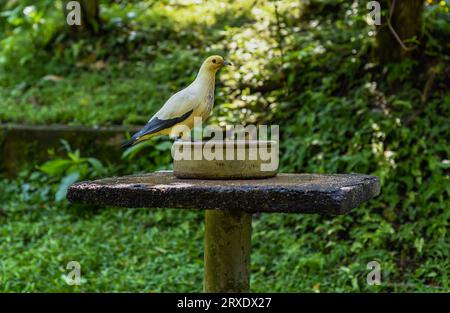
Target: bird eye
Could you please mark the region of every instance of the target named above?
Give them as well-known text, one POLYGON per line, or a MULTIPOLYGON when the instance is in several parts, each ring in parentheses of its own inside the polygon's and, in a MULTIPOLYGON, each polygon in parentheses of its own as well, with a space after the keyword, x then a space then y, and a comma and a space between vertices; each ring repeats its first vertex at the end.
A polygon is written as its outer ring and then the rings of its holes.
POLYGON ((216 63, 216 59, 212 59, 212 63, 216 63))

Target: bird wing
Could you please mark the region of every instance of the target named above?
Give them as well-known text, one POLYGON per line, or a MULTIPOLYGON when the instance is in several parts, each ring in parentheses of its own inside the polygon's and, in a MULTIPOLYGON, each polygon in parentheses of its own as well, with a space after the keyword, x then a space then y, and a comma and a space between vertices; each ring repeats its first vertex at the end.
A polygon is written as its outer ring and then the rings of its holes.
POLYGON ((171 96, 168 101, 164 105, 149 121, 143 128, 132 136, 131 140, 125 143, 123 147, 128 147, 132 145, 140 138, 160 131, 171 127, 187 119, 193 112, 198 102, 196 97, 186 89, 185 89, 171 96))
POLYGON ((180 91, 170 97, 164 105, 149 121, 150 123, 153 119, 157 118, 161 120, 168 120, 175 119, 185 114, 190 111, 193 111, 198 104, 198 100, 194 93, 190 92, 191 91, 187 88, 180 91))

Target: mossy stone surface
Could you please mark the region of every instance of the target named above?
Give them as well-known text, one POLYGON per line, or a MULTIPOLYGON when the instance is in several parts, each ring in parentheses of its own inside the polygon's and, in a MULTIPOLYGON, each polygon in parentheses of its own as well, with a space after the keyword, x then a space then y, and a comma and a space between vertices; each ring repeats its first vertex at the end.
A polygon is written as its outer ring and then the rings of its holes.
POLYGON ((181 179, 174 176, 172 171, 164 171, 147 174, 108 178, 92 181, 79 182, 68 188, 68 201, 98 205, 140 208, 144 207, 165 208, 239 210, 251 213, 255 212, 284 213, 308 213, 343 214, 367 201, 380 193, 380 182, 378 177, 374 176, 355 174, 279 174, 273 178, 261 179, 216 180, 188 179, 181 179))

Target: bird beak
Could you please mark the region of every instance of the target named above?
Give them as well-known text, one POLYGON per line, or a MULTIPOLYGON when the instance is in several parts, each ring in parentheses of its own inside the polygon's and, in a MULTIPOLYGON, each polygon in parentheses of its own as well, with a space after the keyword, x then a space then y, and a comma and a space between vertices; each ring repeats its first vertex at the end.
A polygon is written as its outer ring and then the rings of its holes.
POLYGON ((226 66, 232 66, 234 65, 230 62, 226 60, 224 60, 223 65, 226 66))

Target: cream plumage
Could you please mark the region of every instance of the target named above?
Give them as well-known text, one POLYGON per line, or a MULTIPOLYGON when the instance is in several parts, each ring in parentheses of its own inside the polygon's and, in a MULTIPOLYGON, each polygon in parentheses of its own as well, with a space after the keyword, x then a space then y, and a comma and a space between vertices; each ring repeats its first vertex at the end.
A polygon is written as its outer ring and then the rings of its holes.
POLYGON ((180 124, 185 125, 191 129, 194 124, 194 118, 198 117, 204 120, 210 115, 214 102, 215 75, 218 70, 225 65, 230 65, 231 63, 227 62, 220 56, 215 55, 207 58, 203 63, 198 73, 196 78, 189 86, 170 97, 164 105, 149 121, 142 129, 132 136, 131 140, 123 144, 125 148, 158 135, 163 135, 170 134, 173 128, 180 124))

